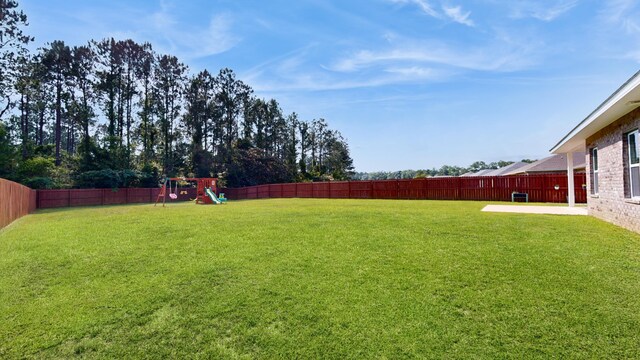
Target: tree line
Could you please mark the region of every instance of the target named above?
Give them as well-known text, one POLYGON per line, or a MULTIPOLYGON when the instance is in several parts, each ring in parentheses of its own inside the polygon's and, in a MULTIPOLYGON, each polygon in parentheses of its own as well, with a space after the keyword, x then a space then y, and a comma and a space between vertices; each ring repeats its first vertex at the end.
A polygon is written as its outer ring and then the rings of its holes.
POLYGON ((22 182, 34 188, 89 187, 156 186, 162 176, 218 177, 229 186, 244 186, 279 182, 348 179, 353 172, 353 164, 346 139, 323 119, 303 120, 295 113, 285 114, 276 100, 258 98, 250 86, 237 78, 233 70, 226 68, 214 74, 205 69, 192 76, 188 67, 175 56, 155 52, 150 43, 113 39, 93 40, 84 45, 70 46, 61 40, 54 41, 32 53, 27 47, 34 39, 24 33, 28 19, 14 0, 0 0, 0 176, 22 182))
MULTIPOLYGON (((497 169, 513 164, 513 161, 504 161, 500 161, 487 163, 483 161, 477 161, 466 167, 444 165, 438 169, 434 168, 430 169, 412 170, 389 171, 367 172, 355 172, 352 179, 357 180, 376 180, 407 179, 422 178, 438 176, 459 176, 464 174, 477 172, 482 170, 497 169)), ((531 163, 536 160, 524 159, 520 162, 531 163)))

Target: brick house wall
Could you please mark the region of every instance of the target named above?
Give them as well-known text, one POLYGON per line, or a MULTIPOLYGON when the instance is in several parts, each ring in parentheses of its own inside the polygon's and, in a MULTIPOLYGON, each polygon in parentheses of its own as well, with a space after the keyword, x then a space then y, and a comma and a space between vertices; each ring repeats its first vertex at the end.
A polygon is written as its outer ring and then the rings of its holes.
POLYGON ((586 160, 588 172, 587 181, 587 198, 589 214, 633 231, 640 232, 640 201, 632 200, 630 194, 628 163, 628 151, 626 141, 626 134, 640 127, 640 108, 638 108, 586 139, 586 145, 587 151, 586 160), (598 195, 591 195, 592 183, 591 151, 594 147, 598 147, 599 183, 598 195))

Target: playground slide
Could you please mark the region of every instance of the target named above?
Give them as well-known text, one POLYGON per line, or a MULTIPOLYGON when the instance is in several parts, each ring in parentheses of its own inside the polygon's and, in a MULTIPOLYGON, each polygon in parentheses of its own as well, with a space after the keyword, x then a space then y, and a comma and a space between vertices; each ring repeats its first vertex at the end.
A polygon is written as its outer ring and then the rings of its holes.
POLYGON ((205 192, 208 197, 216 204, 221 204, 222 202, 218 198, 215 193, 208 188, 205 188, 205 192))

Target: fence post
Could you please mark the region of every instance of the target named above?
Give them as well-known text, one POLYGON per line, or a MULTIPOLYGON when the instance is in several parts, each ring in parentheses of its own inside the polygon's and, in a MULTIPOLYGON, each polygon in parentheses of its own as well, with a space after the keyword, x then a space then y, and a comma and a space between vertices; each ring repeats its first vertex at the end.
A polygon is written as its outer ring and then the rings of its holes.
POLYGON ((428 197, 429 182, 428 178, 424 177, 426 178, 422 179, 423 185, 422 187, 423 189, 422 195, 419 197, 417 198, 427 200, 429 196, 428 197))
POLYGON ((455 200, 460 200, 461 196, 461 192, 462 188, 461 179, 458 177, 456 177, 454 182, 455 182, 456 185, 455 189, 456 191, 454 197, 455 200))
POLYGON ((398 179, 396 179, 395 182, 395 198, 396 200, 399 199, 399 184, 400 180, 398 179))

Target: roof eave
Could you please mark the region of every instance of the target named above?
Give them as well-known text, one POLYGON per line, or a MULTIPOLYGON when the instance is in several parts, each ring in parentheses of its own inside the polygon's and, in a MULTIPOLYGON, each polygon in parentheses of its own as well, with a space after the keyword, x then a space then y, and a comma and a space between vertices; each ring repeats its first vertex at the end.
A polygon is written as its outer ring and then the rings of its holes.
POLYGON ((640 103, 636 104, 630 104, 629 102, 635 100, 640 100, 640 71, 638 71, 591 113, 558 142, 550 151, 555 154, 579 151, 585 151, 586 139, 587 138, 603 128, 614 122, 640 105, 640 103))

